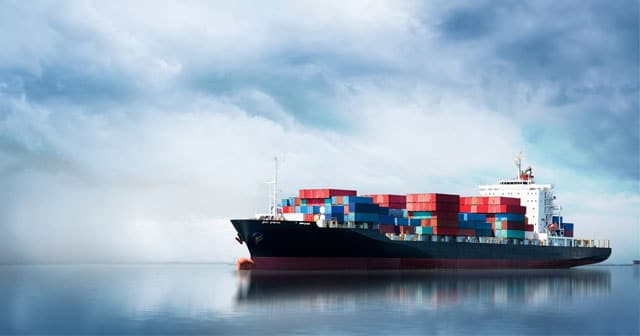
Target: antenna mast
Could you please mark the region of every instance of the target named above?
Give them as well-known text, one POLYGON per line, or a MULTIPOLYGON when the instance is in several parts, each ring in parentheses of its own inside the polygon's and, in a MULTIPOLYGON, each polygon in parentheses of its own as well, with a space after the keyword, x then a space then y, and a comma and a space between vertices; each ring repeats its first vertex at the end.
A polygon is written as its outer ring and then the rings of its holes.
POLYGON ((522 174, 522 168, 521 170, 522 160, 524 156, 522 149, 515 157, 514 162, 518 170, 517 179, 520 179, 522 174))
POLYGON ((274 156, 275 166, 275 170, 273 184, 273 191, 272 189, 273 197, 273 202, 271 210, 271 214, 274 219, 277 217, 278 213, 277 209, 278 207, 277 203, 278 199, 278 160, 277 155, 275 158, 274 156))

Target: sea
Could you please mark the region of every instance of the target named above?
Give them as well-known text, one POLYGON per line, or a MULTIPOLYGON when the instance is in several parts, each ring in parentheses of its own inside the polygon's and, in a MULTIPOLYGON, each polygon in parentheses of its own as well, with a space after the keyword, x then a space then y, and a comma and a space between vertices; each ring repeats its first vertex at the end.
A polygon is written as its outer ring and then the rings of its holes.
POLYGON ((640 335, 640 266, 631 265, 582 267, 564 270, 472 270, 297 272, 239 271, 232 264, 128 264, 124 265, 0 265, 0 335, 39 334, 91 335, 106 334, 325 335, 640 335))

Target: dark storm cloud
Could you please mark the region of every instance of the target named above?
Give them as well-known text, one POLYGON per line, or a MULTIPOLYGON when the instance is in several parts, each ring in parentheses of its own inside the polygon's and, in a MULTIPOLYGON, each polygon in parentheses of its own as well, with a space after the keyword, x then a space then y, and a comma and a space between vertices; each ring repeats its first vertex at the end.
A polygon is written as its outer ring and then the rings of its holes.
POLYGON ((499 28, 501 13, 505 13, 505 7, 514 4, 518 2, 473 2, 467 7, 457 7, 445 13, 441 23, 437 26, 443 40, 473 40, 485 37, 499 28))
POLYGON ((503 83, 493 88, 489 84, 485 89, 484 102, 499 112, 515 116, 524 126, 528 141, 545 145, 554 156, 562 156, 567 163, 578 168, 633 180, 640 178, 640 108, 638 99, 640 68, 639 5, 637 1, 617 1, 553 2, 538 1, 526 3, 508 3, 498 2, 459 4, 445 12, 443 23, 438 26, 441 41, 469 49, 466 41, 479 41, 471 51, 477 57, 467 62, 470 77, 477 76, 487 83, 503 83), (579 152, 575 153, 563 152, 559 143, 568 143, 579 152), (522 90, 529 92, 519 100, 513 97, 522 96, 522 90), (520 110, 536 110, 527 114, 520 110))

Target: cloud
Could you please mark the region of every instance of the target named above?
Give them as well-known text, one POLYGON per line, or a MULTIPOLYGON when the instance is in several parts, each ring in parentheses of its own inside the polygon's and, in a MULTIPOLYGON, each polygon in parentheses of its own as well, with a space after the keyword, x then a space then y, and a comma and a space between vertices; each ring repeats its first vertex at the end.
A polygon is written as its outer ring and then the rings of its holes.
MULTIPOLYGON (((576 192, 586 179, 597 179, 605 192, 636 197, 639 178, 638 31, 637 2, 621 2, 603 7, 597 3, 486 3, 424 4, 411 2, 274 4, 262 9, 251 3, 132 3, 125 12, 120 2, 87 2, 77 3, 3 4, 0 16, 0 117, 1 235, 8 239, 1 247, 3 262, 87 259, 105 261, 228 260, 239 253, 231 247, 233 235, 224 219, 263 211, 273 155, 282 157, 283 191, 292 195, 299 187, 330 186, 354 187, 364 192, 443 191, 473 194, 476 186, 512 174, 511 155, 523 145, 545 175, 567 180, 566 168, 577 176, 562 191, 576 192)), ((631 213, 623 225, 634 231, 631 213)))

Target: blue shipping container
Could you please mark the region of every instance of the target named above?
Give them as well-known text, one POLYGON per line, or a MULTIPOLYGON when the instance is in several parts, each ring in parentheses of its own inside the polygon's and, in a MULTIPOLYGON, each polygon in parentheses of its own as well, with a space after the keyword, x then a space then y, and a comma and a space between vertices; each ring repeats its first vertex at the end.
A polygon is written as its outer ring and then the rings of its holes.
POLYGON ((352 203, 369 204, 373 204, 373 200, 371 197, 353 196, 343 196, 343 200, 342 205, 347 205, 352 203))
POLYGON ((477 222, 469 221, 458 221, 458 227, 464 229, 475 229, 476 227, 477 222))
POLYGON ((379 215, 379 220, 380 224, 395 224, 395 218, 391 216, 385 215, 379 215))
POLYGON ((482 222, 486 221, 486 216, 485 214, 471 213, 459 213, 457 218, 461 221, 477 221, 482 222))
POLYGON ((377 204, 357 203, 349 203, 349 212, 356 212, 371 213, 375 213, 377 214, 379 210, 379 206, 377 204))
POLYGON ((405 217, 403 209, 389 209, 389 215, 393 216, 394 217, 405 217))
POLYGON ((395 218, 395 225, 398 226, 408 226, 409 224, 409 222, 408 218, 402 217, 398 218, 395 218))
POLYGON ((477 230, 491 230, 492 228, 492 227, 491 223, 480 223, 476 222, 475 225, 476 225, 475 228, 477 230))
POLYGON ((347 216, 349 221, 360 222, 368 222, 377 223, 379 220, 379 215, 376 213, 365 213, 361 212, 357 213, 350 212, 347 216))
POLYGON ((507 221, 524 221, 525 219, 525 215, 523 214, 517 214, 505 213, 503 214, 496 214, 496 217, 495 215, 496 220, 507 221))
POLYGON ((412 226, 421 226, 421 220, 419 219, 409 219, 409 225, 412 226))
POLYGON ((325 213, 328 214, 344 214, 344 206, 338 205, 333 205, 331 206, 325 206, 325 213))

